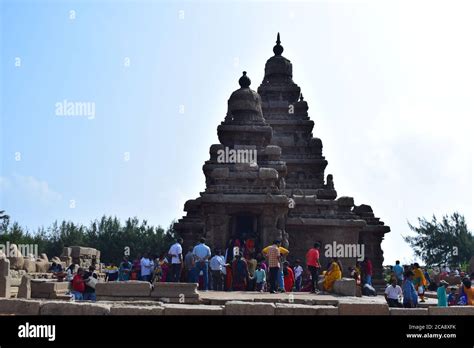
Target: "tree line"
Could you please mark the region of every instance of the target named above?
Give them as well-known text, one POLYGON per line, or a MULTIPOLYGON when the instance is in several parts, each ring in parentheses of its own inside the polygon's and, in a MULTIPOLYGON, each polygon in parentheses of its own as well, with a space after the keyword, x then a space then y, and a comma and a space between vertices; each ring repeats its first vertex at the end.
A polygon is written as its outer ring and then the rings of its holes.
POLYGON ((101 251, 101 262, 120 262, 128 250, 131 257, 148 252, 155 254, 166 252, 176 237, 172 228, 173 222, 166 230, 159 226, 152 226, 145 220, 141 221, 137 218, 128 218, 123 224, 117 217, 105 216, 93 221, 88 226, 70 221, 55 222, 47 228, 42 227, 33 233, 22 227, 16 222, 11 222, 9 216, 3 217, 0 227, 0 244, 6 245, 6 242, 18 244, 37 244, 39 253, 46 253, 49 257, 60 256, 64 247, 77 246, 91 247, 101 251))

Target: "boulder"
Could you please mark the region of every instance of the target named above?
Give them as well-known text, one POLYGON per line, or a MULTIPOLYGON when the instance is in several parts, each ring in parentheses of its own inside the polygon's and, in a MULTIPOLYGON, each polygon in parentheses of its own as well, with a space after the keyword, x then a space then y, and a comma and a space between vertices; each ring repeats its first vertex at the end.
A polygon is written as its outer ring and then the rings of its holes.
POLYGON ((26 259, 24 259, 24 261, 23 270, 24 270, 29 273, 35 273, 36 271, 36 261, 28 258, 26 259))
POLYGON ((276 305, 273 303, 254 302, 234 301, 228 301, 225 305, 225 314, 228 315, 274 315, 276 310, 276 305))
POLYGON ((0 261, 0 298, 10 298, 11 296, 11 284, 10 267, 10 263, 9 259, 5 258, 1 258, 0 261))
POLYGON ((19 298, 30 299, 31 297, 31 278, 29 275, 25 275, 21 278, 21 282, 20 284, 18 293, 17 297, 19 298))
POLYGON ((164 304, 164 314, 167 315, 176 315, 174 316, 191 315, 223 315, 224 311, 223 306, 203 305, 197 305, 175 304, 164 304))
POLYGON ((160 306, 155 306, 123 305, 113 305, 110 309, 110 315, 164 315, 164 308, 160 306))
POLYGON ((13 315, 39 315, 40 309, 41 301, 37 300, 17 299, 0 299, 0 314, 13 315))
POLYGON ((91 315, 110 315, 110 305, 96 303, 78 302, 51 301, 45 301, 47 302, 43 302, 40 308, 40 315, 80 315, 84 316, 91 315))
POLYGON ((389 315, 389 308, 387 304, 383 303, 339 303, 338 307, 339 309, 339 315, 389 315))
POLYGON ((469 315, 474 316, 474 306, 451 306, 449 307, 429 307, 428 310, 429 315, 469 315))
POLYGON ((49 262, 43 259, 39 260, 38 260, 35 262, 36 266, 36 272, 39 273, 45 273, 49 271, 50 266, 49 262))
POLYGON ((11 244, 9 254, 15 256, 7 257, 10 261, 10 268, 16 270, 22 270, 24 265, 24 258, 16 244, 11 244))
POLYGON ((146 297, 150 296, 151 290, 151 283, 144 281, 116 281, 112 282, 96 283, 96 296, 117 297, 146 297))
POLYGON ((341 295, 348 296, 355 296, 357 295, 356 286, 356 280, 352 278, 343 278, 339 280, 336 280, 333 287, 334 293, 341 295))

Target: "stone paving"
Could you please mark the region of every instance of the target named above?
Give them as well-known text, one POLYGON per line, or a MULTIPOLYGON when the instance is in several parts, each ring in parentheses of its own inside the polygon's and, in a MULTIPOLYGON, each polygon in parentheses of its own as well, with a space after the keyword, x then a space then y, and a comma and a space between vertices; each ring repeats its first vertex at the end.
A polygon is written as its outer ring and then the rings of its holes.
MULTIPOLYGON (((207 291, 199 291, 200 298, 204 303, 217 304, 223 304, 228 301, 268 302, 283 303, 309 304, 318 305, 331 305, 336 306, 340 303, 363 303, 367 304, 374 303, 386 304, 386 301, 383 295, 371 297, 364 296, 360 297, 342 296, 327 293, 321 294, 313 294, 306 292, 297 292, 272 294, 268 293, 236 291, 229 292, 207 291)), ((427 298, 425 303, 420 303, 420 307, 436 306, 438 300, 431 298, 427 298)))

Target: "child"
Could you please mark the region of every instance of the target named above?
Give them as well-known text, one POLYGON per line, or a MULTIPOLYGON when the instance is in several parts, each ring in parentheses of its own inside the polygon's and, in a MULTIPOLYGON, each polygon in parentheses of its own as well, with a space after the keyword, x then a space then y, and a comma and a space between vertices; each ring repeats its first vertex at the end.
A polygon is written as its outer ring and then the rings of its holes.
POLYGON ((451 292, 448 296, 447 302, 448 300, 448 306, 452 306, 456 305, 456 289, 455 287, 451 287, 451 292))
POLYGON ((295 283, 296 291, 300 291, 301 289, 302 283, 303 269, 301 265, 301 262, 298 258, 295 262, 294 273, 295 279, 295 283))
POLYGON ((256 291, 263 292, 265 287, 266 279, 266 273, 264 269, 263 270, 262 265, 260 262, 257 266, 257 268, 254 274, 254 276, 256 283, 256 291))

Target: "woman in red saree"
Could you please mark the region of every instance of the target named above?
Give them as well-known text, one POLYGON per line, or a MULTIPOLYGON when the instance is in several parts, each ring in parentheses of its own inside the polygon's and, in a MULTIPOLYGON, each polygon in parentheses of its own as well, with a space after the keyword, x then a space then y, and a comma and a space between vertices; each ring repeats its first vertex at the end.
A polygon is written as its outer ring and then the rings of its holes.
POLYGON ((293 270, 289 267, 289 262, 285 261, 283 265, 284 285, 285 291, 288 292, 292 292, 295 282, 294 274, 293 270))
POLYGON ((246 290, 249 277, 249 273, 248 266, 246 260, 242 258, 242 254, 238 254, 232 264, 232 272, 233 276, 232 281, 232 289, 235 291, 244 291, 246 290))

